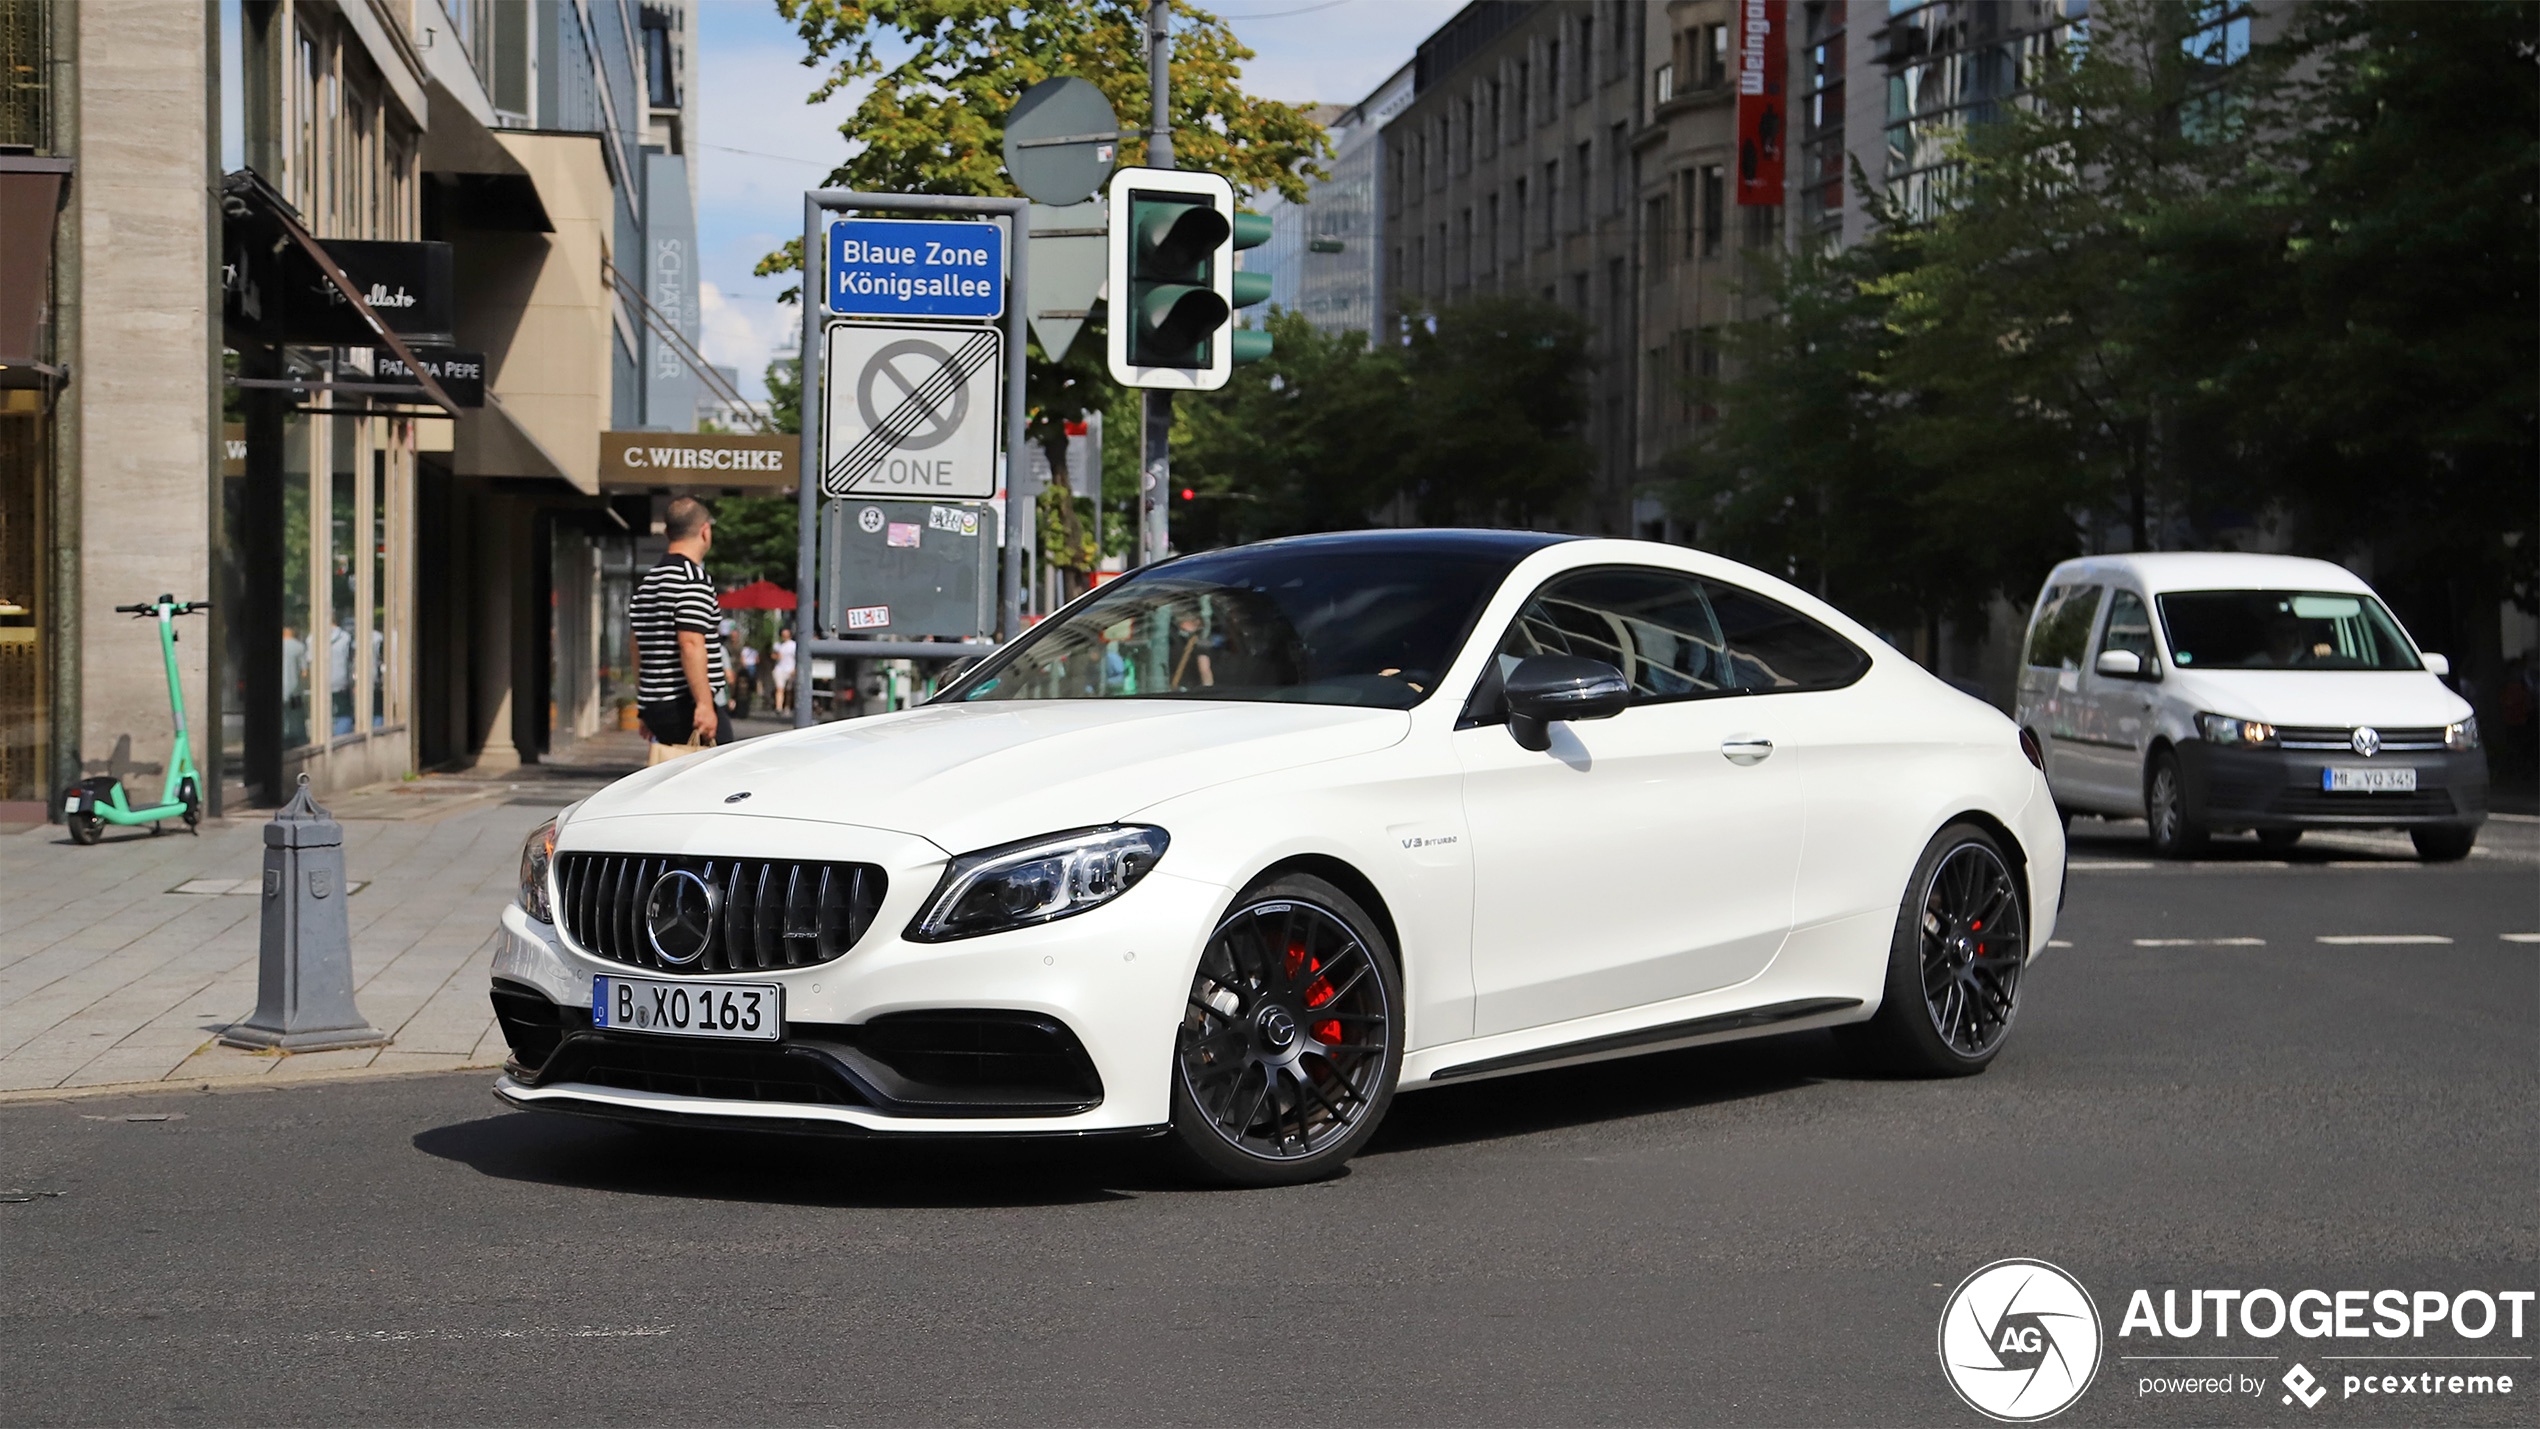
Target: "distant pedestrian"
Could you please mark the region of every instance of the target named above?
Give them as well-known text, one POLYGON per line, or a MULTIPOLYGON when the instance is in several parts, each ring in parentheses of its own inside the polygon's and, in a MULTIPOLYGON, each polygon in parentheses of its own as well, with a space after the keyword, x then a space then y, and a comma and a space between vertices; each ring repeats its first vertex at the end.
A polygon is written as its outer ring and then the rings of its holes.
POLYGON ((780 715, 791 712, 796 656, 796 644, 790 627, 780 627, 779 636, 773 647, 775 662, 773 676, 775 687, 775 708, 780 715))
POLYGON ((666 510, 667 553, 641 578, 630 601, 629 613, 638 653, 637 695, 640 718, 654 741, 666 744, 729 744, 733 738, 730 718, 720 707, 728 685, 724 646, 720 638, 716 593, 701 564, 712 543, 712 515, 702 503, 683 496, 672 501, 666 510))
POLYGON ((760 668, 760 652, 755 646, 743 645, 738 653, 741 676, 735 687, 732 703, 736 718, 748 719, 753 701, 758 689, 760 668))

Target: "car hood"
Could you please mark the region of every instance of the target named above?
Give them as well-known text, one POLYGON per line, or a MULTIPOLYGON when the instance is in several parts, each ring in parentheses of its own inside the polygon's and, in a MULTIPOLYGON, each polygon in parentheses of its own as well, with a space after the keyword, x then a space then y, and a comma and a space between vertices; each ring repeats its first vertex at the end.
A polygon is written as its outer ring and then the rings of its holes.
POLYGON ((1125 700, 1013 701, 929 707, 758 738, 651 768, 609 786, 574 812, 573 825, 619 817, 677 814, 796 819, 917 834, 954 854, 1063 829, 1103 824, 1165 799, 1223 782, 1382 749, 1406 737, 1411 717, 1400 711, 1317 705, 1125 700))
POLYGON ((2445 725, 2468 717, 2470 705, 2430 672, 2260 670, 2238 671, 2192 671, 2174 668, 2169 674, 2177 697, 2206 712, 2291 726, 2355 726, 2421 727, 2445 725))

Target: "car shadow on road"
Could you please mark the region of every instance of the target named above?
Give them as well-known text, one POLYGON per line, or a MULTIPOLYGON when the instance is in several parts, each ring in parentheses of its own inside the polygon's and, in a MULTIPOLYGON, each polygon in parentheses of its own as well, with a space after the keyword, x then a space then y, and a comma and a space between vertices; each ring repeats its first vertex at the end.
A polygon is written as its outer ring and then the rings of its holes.
POLYGON ((1399 1096, 1364 1154, 1375 1156, 1507 1138, 1793 1092, 1821 1082, 1856 1079, 1862 1075, 1827 1032, 1806 1032, 1654 1054, 1426 1089, 1399 1096))
POLYGON ((1142 1143, 1057 1141, 879 1142, 765 1133, 627 1126, 580 1118, 516 1112, 432 1128, 412 1138, 415 1149, 497 1179, 616 1194, 846 1208, 1050 1206, 1122 1200, 1144 1190, 1179 1189, 1142 1143))

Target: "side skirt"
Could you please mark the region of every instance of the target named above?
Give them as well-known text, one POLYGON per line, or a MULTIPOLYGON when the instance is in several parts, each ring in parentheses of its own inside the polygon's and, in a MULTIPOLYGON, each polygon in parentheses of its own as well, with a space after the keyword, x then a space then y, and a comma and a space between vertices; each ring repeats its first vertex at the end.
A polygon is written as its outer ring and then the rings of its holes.
POLYGON ((1861 1007, 1861 998, 1815 998, 1780 1003, 1554 1045, 1443 1068, 1430 1074, 1429 1083, 1439 1083, 1462 1077, 1501 1072, 1544 1063, 1598 1055, 1728 1032, 1741 1031, 1861 1007))

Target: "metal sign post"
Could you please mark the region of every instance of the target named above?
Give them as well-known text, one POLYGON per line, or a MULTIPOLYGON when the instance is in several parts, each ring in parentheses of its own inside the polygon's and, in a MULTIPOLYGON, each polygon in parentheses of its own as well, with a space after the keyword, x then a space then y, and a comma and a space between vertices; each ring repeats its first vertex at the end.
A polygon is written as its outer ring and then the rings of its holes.
MULTIPOLYGON (((990 296, 969 286, 986 278, 960 242, 980 225, 923 225, 948 230, 958 261, 944 262, 944 250, 928 254, 920 237, 915 255, 898 254, 900 229, 858 224, 853 239, 879 244, 881 263, 856 262, 863 293, 837 291, 837 254, 822 227, 829 214, 973 214, 1005 217, 1008 227, 994 247, 1004 272, 1002 286, 1006 510, 999 589, 999 634, 1007 642, 1020 635, 1020 523, 1034 518, 1025 451, 1025 363, 1028 311, 1028 199, 817 190, 804 193, 800 400, 802 417, 797 578, 798 610, 807 619, 837 597, 819 590, 818 539, 826 391, 825 321, 843 315, 831 300, 845 296, 857 313, 869 310, 863 298, 892 303, 870 315, 913 318, 978 316, 990 296), (935 301, 968 306, 936 308, 935 301)), ((972 644, 814 639, 808 624, 799 629, 794 708, 797 728, 812 724, 813 657, 951 659, 979 655, 994 647, 972 644)), ((908 419, 920 425, 932 409, 920 406, 908 419)), ((851 256, 862 261, 873 251, 859 248, 851 256)))

